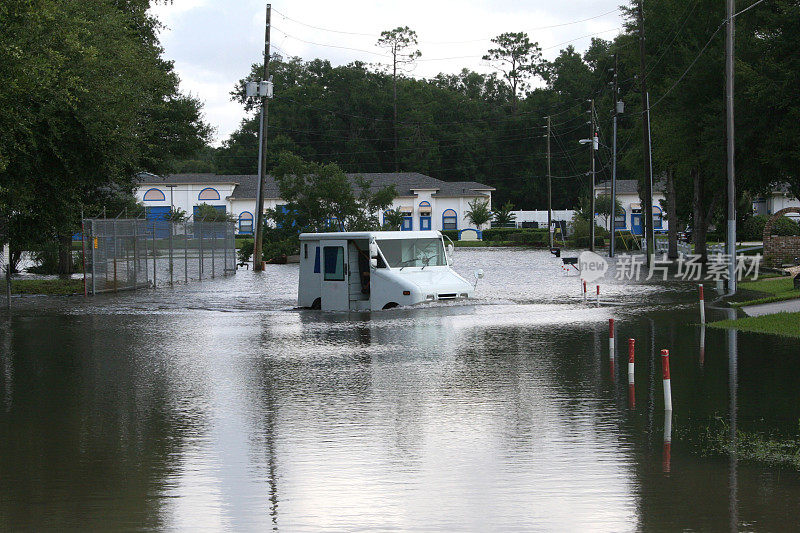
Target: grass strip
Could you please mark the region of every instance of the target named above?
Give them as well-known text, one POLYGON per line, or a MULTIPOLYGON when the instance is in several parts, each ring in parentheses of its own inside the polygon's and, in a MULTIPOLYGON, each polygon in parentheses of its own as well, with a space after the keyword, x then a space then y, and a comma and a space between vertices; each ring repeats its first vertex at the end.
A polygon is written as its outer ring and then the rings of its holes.
POLYGON ((83 279, 17 279, 12 281, 12 294, 26 294, 30 295, 35 294, 42 295, 67 295, 79 293, 83 293, 83 279))
POLYGON ((761 333, 791 337, 800 337, 800 312, 782 312, 774 314, 713 322, 709 323, 709 327, 728 329, 732 328, 740 331, 761 333))

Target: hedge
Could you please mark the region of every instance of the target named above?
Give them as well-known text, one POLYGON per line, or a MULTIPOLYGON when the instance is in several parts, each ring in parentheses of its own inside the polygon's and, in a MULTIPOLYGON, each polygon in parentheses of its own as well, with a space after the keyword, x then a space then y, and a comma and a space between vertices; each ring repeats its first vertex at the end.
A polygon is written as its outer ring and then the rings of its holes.
POLYGON ((529 241, 539 243, 548 241, 548 232, 547 228, 491 228, 483 231, 483 240, 488 241, 511 241, 515 242, 522 241, 529 241))

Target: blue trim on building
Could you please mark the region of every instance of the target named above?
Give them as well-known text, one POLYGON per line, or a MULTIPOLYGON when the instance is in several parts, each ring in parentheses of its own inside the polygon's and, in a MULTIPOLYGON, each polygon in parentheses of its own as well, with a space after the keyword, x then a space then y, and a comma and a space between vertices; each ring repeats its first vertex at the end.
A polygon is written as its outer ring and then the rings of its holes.
POLYGON ((216 200, 220 200, 221 198, 219 191, 212 187, 209 187, 202 189, 198 195, 198 201, 206 201, 210 200, 212 201, 216 200), (203 195, 207 191, 213 191, 217 197, 208 197, 204 198, 203 195))
POLYGON ((404 215, 403 220, 401 227, 401 231, 413 231, 413 217, 411 216, 405 216, 404 215))
POLYGON ((238 223, 239 221, 239 234, 252 234, 253 232, 254 219, 253 214, 248 211, 243 211, 239 216, 238 223), (244 223, 245 229, 243 229, 243 222, 249 222, 249 224, 245 224, 244 223), (246 215, 249 215, 249 218, 242 218, 246 215), (249 229, 246 228, 249 225, 249 229))
POLYGON ((456 231, 458 228, 458 217, 456 211, 452 209, 448 209, 443 212, 442 217, 442 229, 445 230, 449 229, 451 230, 455 229, 456 231), (446 224, 453 224, 455 227, 448 228, 446 224), (451 212, 453 214, 447 214, 451 212))
POLYGON ((461 239, 462 233, 466 231, 475 231, 479 240, 482 240, 482 231, 478 229, 474 228, 466 228, 458 231, 458 237, 460 241, 461 239))
POLYGON ((143 201, 165 201, 166 199, 164 192, 157 188, 150 188, 144 193, 143 197, 143 201), (153 191, 158 192, 156 193, 160 194, 160 198, 148 198, 148 196, 153 191))

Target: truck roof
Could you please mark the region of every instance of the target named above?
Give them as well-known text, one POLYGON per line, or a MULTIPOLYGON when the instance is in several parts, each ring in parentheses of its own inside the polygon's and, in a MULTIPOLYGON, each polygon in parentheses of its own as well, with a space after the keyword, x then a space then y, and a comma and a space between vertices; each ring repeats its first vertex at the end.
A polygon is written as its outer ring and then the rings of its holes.
POLYGON ((304 233, 299 236, 300 240, 336 240, 359 239, 368 239, 372 237, 379 240, 398 239, 440 238, 441 234, 436 230, 430 231, 376 231, 354 232, 337 232, 315 233, 304 233))

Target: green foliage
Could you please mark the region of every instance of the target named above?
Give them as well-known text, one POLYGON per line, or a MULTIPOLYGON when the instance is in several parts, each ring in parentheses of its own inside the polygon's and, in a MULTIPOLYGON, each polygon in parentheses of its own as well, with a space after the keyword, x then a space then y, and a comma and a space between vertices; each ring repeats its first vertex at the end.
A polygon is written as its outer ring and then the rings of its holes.
POLYGON ((350 180, 336 164, 322 165, 305 161, 294 154, 284 153, 279 156, 278 164, 273 171, 282 199, 286 201, 285 211, 267 210, 267 218, 273 221, 276 226, 296 234, 303 232, 338 230, 343 231, 359 231, 374 230, 380 227, 377 213, 386 210, 398 193, 393 186, 374 190, 369 181, 361 177, 350 180))
POLYGON ((748 241, 761 241, 763 237, 763 231, 769 217, 762 215, 757 215, 747 218, 737 229, 737 236, 739 240, 748 241))
POLYGON ((747 317, 734 320, 727 320, 709 323, 709 326, 717 328, 733 328, 742 331, 756 332, 791 337, 800 337, 800 313, 792 313, 782 312, 780 313, 751 317, 747 317))
MULTIPOLYGON (((196 222, 232 222, 236 220, 233 215, 229 213, 216 209, 215 207, 205 203, 198 205, 194 213, 193 220, 196 222)), ((185 212, 183 214, 185 217, 185 212)))
POLYGON ((381 35, 376 44, 380 47, 385 49, 393 56, 393 68, 396 72, 398 65, 407 64, 411 63, 422 55, 419 50, 406 50, 417 45, 417 34, 407 26, 397 28, 387 31, 382 31, 381 35))
POLYGON ((798 223, 784 216, 783 216, 774 221, 771 234, 782 236, 793 236, 800 235, 800 227, 798 223))
MULTIPOLYGON (((600 194, 595 199, 595 213, 606 218, 607 221, 611 214, 611 196, 600 194)), ((580 206, 576 213, 577 216, 583 220, 588 221, 590 218, 591 207, 590 198, 581 197, 580 200, 580 206)), ((617 198, 616 205, 616 213, 620 213, 622 210, 622 205, 617 198)))
MULTIPOLYGON (((31 273, 45 275, 53 275, 59 273, 59 247, 57 242, 53 241, 47 241, 31 252, 31 257, 35 266, 28 267, 27 271, 31 273)), ((71 261, 70 270, 72 272, 80 271, 82 267, 82 263, 80 253, 70 252, 71 261)))
POLYGON ((489 50, 482 59, 489 62, 501 72, 509 85, 511 94, 516 107, 516 101, 520 93, 524 93, 530 86, 528 80, 535 75, 543 76, 545 72, 545 62, 542 58, 541 49, 536 42, 531 42, 527 34, 522 32, 505 32, 491 40, 498 46, 489 50))
POLYGON ((82 294, 84 289, 83 286, 83 279, 16 279, 12 280, 12 294, 62 295, 82 294))
MULTIPOLYGON (((576 213, 570 225, 572 231, 569 240, 571 244, 576 247, 589 247, 590 241, 590 221, 576 213)), ((603 246, 605 243, 605 238, 609 236, 608 230, 595 224, 595 246, 603 246)))
POLYGON ((535 242, 545 242, 549 240, 547 228, 491 228, 482 231, 484 241, 493 242, 505 242, 517 240, 535 242), (519 235, 523 237, 513 237, 519 235))
POLYGON ((381 229, 389 231, 394 231, 400 229, 403 222, 404 217, 403 213, 398 210, 385 210, 383 218, 384 222, 381 229))
POLYGON ((514 206, 509 200, 506 203, 502 205, 500 209, 496 210, 494 213, 494 218, 493 222, 499 226, 506 226, 514 223, 517 216, 511 212, 514 210, 514 206))
POLYGON ((210 136, 210 128, 201 120, 199 100, 179 93, 178 80, 171 62, 164 59, 157 35, 160 23, 148 12, 148 0, 36 0, 7 0, 0 5, 0 99, 0 213, 6 220, 14 250, 39 248, 60 236, 62 245, 69 243, 64 238, 79 229, 81 206, 86 214, 97 214, 116 199, 130 195, 136 170, 162 172, 170 169, 172 162, 202 148, 210 136))
POLYGON ((454 242, 458 240, 458 235, 459 231, 457 230, 441 230, 440 233, 444 236, 448 237, 454 242))
POLYGON ((490 221, 492 217, 492 213, 489 207, 489 202, 486 200, 477 199, 468 203, 469 209, 465 212, 465 216, 476 228, 480 229, 482 225, 490 221))
POLYGON ((186 211, 178 207, 172 210, 168 218, 174 222, 182 222, 187 219, 187 215, 186 211))

